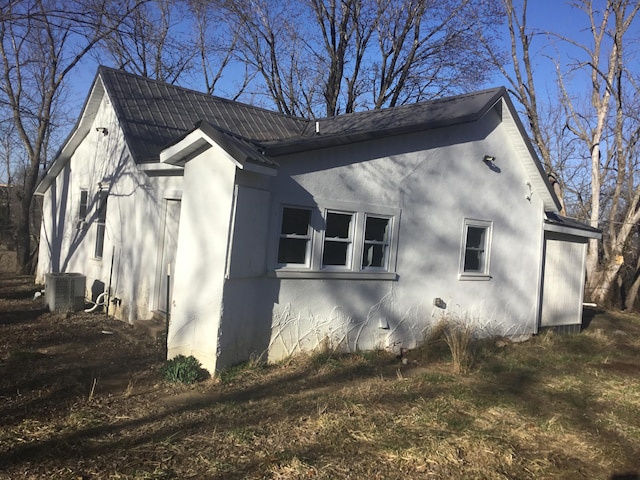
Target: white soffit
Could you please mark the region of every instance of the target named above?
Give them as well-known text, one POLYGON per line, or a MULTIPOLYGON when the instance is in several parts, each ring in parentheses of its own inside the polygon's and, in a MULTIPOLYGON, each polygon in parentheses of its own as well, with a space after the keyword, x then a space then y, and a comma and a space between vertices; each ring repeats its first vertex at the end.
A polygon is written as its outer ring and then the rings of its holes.
POLYGON ((544 172, 537 163, 539 160, 533 156, 523 135, 527 132, 521 132, 508 104, 503 98, 502 101, 502 113, 503 123, 513 143, 514 148, 521 159, 523 159, 523 163, 527 176, 531 183, 533 191, 540 196, 543 202, 545 210, 554 211, 559 210, 559 206, 556 201, 555 196, 551 192, 548 185, 548 180, 544 172))

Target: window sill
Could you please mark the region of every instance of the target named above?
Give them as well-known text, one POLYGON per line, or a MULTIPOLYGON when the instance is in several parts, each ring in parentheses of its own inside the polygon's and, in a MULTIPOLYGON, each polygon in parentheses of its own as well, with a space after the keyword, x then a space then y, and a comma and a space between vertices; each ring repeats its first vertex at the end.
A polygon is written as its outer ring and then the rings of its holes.
POLYGON ((463 274, 458 274, 458 280, 465 281, 488 281, 492 279, 492 276, 487 274, 479 274, 465 273, 463 274))
POLYGON ((268 272, 268 276, 273 278, 296 279, 329 279, 352 280, 381 280, 394 281, 398 279, 397 273, 393 272, 369 272, 365 271, 361 272, 347 271, 319 271, 297 270, 286 270, 282 269, 268 272))

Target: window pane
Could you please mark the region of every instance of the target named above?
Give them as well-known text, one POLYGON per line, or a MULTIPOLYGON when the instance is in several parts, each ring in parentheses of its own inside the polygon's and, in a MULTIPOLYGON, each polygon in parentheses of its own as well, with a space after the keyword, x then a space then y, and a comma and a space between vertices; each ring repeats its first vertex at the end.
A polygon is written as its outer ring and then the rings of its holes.
POLYGON ((365 242, 363 253, 362 263, 362 267, 386 267, 385 256, 386 245, 382 244, 371 244, 365 242))
POLYGON ((385 218, 367 217, 365 231, 365 240, 373 240, 377 241, 386 242, 387 240, 387 230, 389 219, 385 218))
POLYGON ((296 238, 280 238, 278 254, 278 263, 283 264, 305 264, 306 260, 307 246, 308 240, 303 238, 302 239, 296 238))
POLYGON ((279 264, 291 264, 306 265, 308 262, 310 239, 311 241, 310 226, 311 210, 307 209, 290 207, 284 207, 282 214, 282 221, 277 260, 279 264))
POLYGON ((324 246, 323 259, 322 264, 328 266, 343 266, 347 265, 348 255, 350 244, 346 242, 338 242, 326 241, 324 246))
POLYGON ((281 234, 288 235, 286 234, 307 235, 310 222, 311 210, 292 208, 284 208, 283 211, 281 234))
POLYGON ((484 252, 476 250, 466 250, 465 254, 464 265, 464 272, 480 272, 484 271, 484 267, 482 258, 484 252))
POLYGON ((96 221, 104 223, 106 220, 107 197, 107 192, 99 192, 98 201, 98 208, 96 214, 96 221))
POLYGON ((469 226, 467 232, 467 248, 484 249, 485 235, 486 229, 482 227, 475 227, 469 226))
POLYGON ((85 220, 87 215, 88 199, 88 191, 86 190, 81 190, 80 193, 79 217, 80 220, 85 220))
POLYGON ((96 229, 96 239, 95 250, 94 254, 95 258, 102 258, 103 254, 104 243, 105 229, 105 224, 97 224, 96 229))
POLYGON ((467 232, 463 270, 466 272, 485 272, 485 257, 484 253, 486 248, 486 236, 487 228, 485 227, 467 226, 467 232))
POLYGON ((352 214, 329 212, 327 213, 325 237, 328 238, 337 238, 346 239, 350 237, 350 229, 352 214))

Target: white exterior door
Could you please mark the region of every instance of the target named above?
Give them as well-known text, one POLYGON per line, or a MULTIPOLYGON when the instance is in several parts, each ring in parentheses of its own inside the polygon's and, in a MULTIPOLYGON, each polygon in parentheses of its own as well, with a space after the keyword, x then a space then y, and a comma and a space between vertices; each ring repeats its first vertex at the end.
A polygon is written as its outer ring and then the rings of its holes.
MULTIPOLYGON (((178 231, 181 207, 181 201, 167 199, 165 202, 165 212, 161 263, 159 269, 158 290, 156 298, 158 299, 156 309, 161 312, 167 313, 167 304, 170 299, 170 294, 167 288, 168 274, 175 272, 175 262, 178 239, 178 231)), ((169 285, 171 289, 174 285, 169 285)))
POLYGON ((541 314, 541 327, 553 327, 567 325, 575 325, 581 323, 584 282, 584 254, 586 247, 585 241, 573 241, 567 237, 563 238, 552 234, 547 234, 545 240, 545 260, 543 280, 543 290, 541 314))

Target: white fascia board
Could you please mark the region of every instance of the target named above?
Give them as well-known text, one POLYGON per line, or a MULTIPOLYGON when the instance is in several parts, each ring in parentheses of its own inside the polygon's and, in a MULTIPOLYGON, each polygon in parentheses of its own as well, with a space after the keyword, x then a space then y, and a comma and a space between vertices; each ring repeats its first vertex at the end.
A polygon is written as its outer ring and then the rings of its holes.
POLYGON ((178 172, 183 170, 183 168, 179 166, 171 164, 163 163, 148 163, 144 164, 139 164, 138 169, 144 172, 178 172))
POLYGON ((584 230, 563 225, 559 225, 546 223, 544 225, 544 231, 552 232, 557 233, 575 236, 584 238, 599 239, 602 237, 602 233, 584 230))
POLYGON ((560 205, 555 195, 551 190, 548 179, 534 150, 516 111, 515 110, 511 101, 504 97, 500 99, 503 106, 502 113, 502 120, 512 140, 518 154, 524 161, 524 166, 535 194, 539 195, 543 202, 545 211, 560 211, 560 205))
POLYGON ((83 109, 77 123, 67 138, 35 190, 34 195, 43 195, 67 163, 79 145, 89 132, 105 93, 105 88, 99 75, 97 77, 88 96, 83 109))
MULTIPOLYGON (((160 153, 160 162, 180 166, 184 166, 186 162, 215 145, 219 145, 211 137, 207 135, 200 129, 196 129, 188 134, 178 142, 164 149, 160 153)), ((242 169, 243 165, 230 155, 227 156, 237 167, 242 169)))
POLYGON ((277 169, 251 162, 241 162, 227 151, 210 136, 200 128, 188 133, 188 134, 178 142, 166 148, 160 152, 160 162, 163 164, 169 164, 183 167, 189 160, 212 147, 215 146, 225 153, 227 158, 238 168, 256 173, 272 176, 277 175, 277 169))

